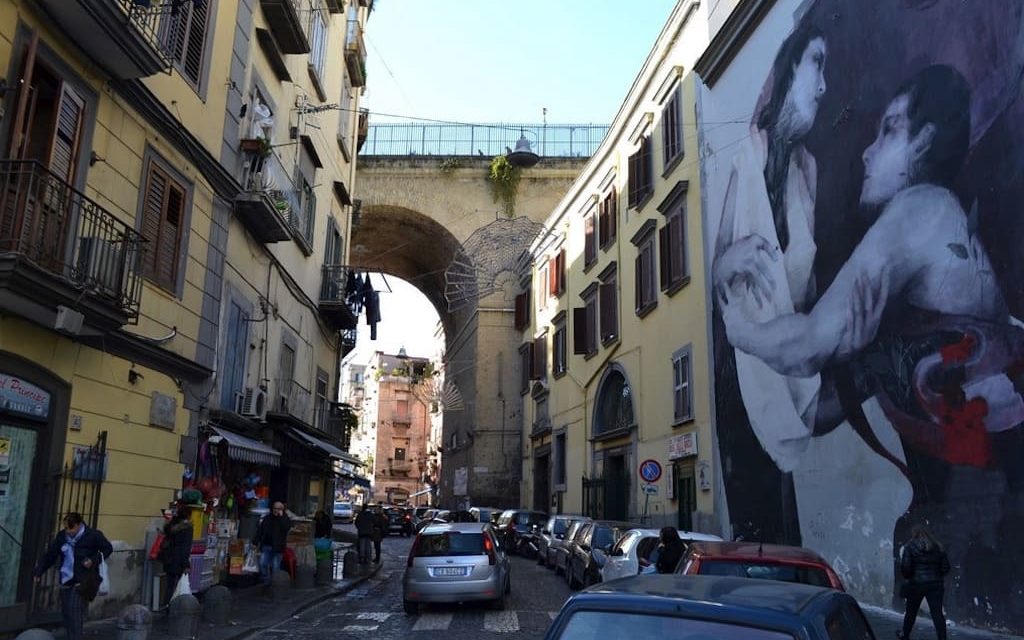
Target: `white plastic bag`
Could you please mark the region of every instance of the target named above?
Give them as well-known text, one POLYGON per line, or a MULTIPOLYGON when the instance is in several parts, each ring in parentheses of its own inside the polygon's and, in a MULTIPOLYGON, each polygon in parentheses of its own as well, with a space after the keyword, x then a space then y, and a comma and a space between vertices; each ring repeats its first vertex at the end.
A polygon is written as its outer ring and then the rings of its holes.
POLYGON ((250 574, 257 574, 260 572, 256 548, 250 548, 246 554, 242 569, 243 573, 250 574))
POLYGON ((101 561, 99 565, 99 572, 100 582, 98 590, 98 595, 106 596, 110 594, 110 582, 108 568, 105 558, 101 555, 101 561))
POLYGON ((191 595, 190 582, 188 574, 183 574, 180 578, 172 595, 171 599, 183 595, 191 595))

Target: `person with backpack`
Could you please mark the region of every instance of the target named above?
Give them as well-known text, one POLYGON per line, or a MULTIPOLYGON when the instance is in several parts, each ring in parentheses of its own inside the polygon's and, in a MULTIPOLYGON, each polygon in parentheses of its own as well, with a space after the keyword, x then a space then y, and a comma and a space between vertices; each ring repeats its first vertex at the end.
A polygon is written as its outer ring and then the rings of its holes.
POLYGON ((938 640, 947 640, 946 622, 943 611, 944 577, 950 572, 950 565, 945 551, 924 525, 918 524, 912 528, 912 538, 902 547, 900 561, 900 570, 906 581, 900 593, 907 599, 902 631, 898 633, 898 638, 909 640, 911 630, 915 623, 922 599, 927 600, 938 640))

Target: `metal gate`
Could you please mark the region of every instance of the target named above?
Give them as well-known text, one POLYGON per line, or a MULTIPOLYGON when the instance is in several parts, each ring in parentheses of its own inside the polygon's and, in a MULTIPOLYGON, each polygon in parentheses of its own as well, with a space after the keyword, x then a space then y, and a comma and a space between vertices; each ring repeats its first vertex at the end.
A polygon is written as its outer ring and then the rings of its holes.
MULTIPOLYGON (((54 536, 63 526, 63 517, 70 512, 80 513, 86 526, 97 527, 101 489, 106 473, 106 456, 107 432, 103 431, 99 435, 95 444, 89 447, 76 447, 71 461, 65 462, 62 470, 55 479, 59 490, 56 528, 51 532, 54 536)), ((60 609, 59 584, 59 571, 47 571, 35 587, 32 602, 32 621, 37 622, 59 620, 60 609)))
POLYGON ((583 513, 591 518, 600 519, 627 520, 628 516, 629 474, 621 472, 606 471, 601 477, 592 478, 582 477, 583 513))

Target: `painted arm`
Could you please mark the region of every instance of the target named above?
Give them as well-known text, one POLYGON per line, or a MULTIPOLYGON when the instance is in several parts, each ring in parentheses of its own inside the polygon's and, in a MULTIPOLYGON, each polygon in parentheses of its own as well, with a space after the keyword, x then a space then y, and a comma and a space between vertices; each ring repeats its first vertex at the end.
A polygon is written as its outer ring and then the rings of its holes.
POLYGON ((778 261, 777 251, 762 236, 754 234, 741 238, 734 238, 736 207, 737 171, 733 168, 727 185, 722 217, 717 235, 712 273, 713 288, 720 297, 725 295, 727 289, 737 278, 741 278, 757 301, 759 305, 770 299, 775 287, 775 283, 766 264, 768 260, 778 261))

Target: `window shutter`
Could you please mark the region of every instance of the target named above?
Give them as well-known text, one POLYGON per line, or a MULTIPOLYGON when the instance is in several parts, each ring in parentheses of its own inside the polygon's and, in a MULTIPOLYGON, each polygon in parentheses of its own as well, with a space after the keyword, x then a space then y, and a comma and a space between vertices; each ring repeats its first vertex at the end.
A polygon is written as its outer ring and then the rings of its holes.
POLYGON ((57 122, 49 162, 49 169, 60 178, 69 184, 74 182, 75 165, 77 161, 78 144, 85 106, 84 100, 65 83, 62 83, 61 92, 57 113, 57 122))
POLYGON ((586 216, 584 221, 585 235, 584 257, 586 265, 592 264, 596 259, 597 255, 596 247, 595 228, 594 215, 591 213, 586 216))
POLYGON ((556 295, 560 295, 566 291, 566 254, 565 249, 561 249, 556 258, 556 285, 557 283, 556 295))
POLYGON ((615 283, 602 283, 599 289, 600 321, 600 330, 601 340, 605 341, 613 339, 617 336, 618 329, 617 322, 617 292, 615 283))
POLYGON ((587 311, 586 307, 573 308, 573 353, 577 355, 587 354, 589 352, 587 336, 587 311))
POLYGON ((547 343, 546 334, 535 339, 532 346, 531 379, 536 379, 538 380, 546 378, 547 362, 547 343))
POLYGON ((185 5, 188 9, 187 23, 187 41, 182 62, 182 68, 184 75, 194 83, 198 85, 200 80, 204 57, 208 7, 210 3, 204 2, 196 2, 185 5))
POLYGON ((147 241, 144 250, 144 272, 146 276, 155 280, 157 279, 157 271, 156 266, 160 249, 160 240, 163 203, 167 186, 166 176, 152 167, 149 173, 143 209, 143 215, 142 234, 147 241))
POLYGON ((169 183, 164 207, 157 268, 157 281, 169 289, 174 289, 176 282, 178 259, 178 249, 184 210, 185 194, 176 184, 169 183))
POLYGON ((661 289, 667 289, 672 281, 672 274, 670 270, 671 243, 670 232, 671 223, 659 229, 659 274, 661 289))
POLYGON ((686 254, 684 219, 682 211, 681 211, 669 219, 672 271, 673 279, 681 279, 687 275, 686 254))
POLYGON ((598 222, 598 232, 599 241, 598 243, 601 248, 605 247, 608 241, 608 226, 606 209, 603 202, 599 205, 598 222))
POLYGON ((516 296, 515 303, 515 327, 518 331, 524 329, 528 323, 528 307, 529 295, 527 291, 516 296))
POLYGON ((553 297, 558 295, 558 280, 557 257, 551 257, 548 262, 548 287, 549 297, 553 297))
POLYGON ((643 253, 642 250, 635 260, 635 310, 640 311, 644 305, 644 273, 643 275, 644 266, 643 253))
POLYGON ((615 238, 617 234, 617 193, 614 187, 605 199, 605 207, 607 212, 608 228, 608 236, 609 242, 615 238))
POLYGON ((640 161, 642 148, 629 157, 628 166, 628 207, 635 208, 640 199, 639 194, 639 186, 641 181, 640 170, 641 163, 640 161))

